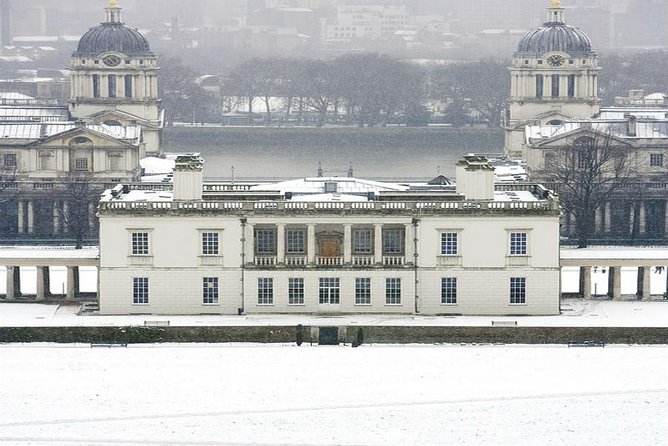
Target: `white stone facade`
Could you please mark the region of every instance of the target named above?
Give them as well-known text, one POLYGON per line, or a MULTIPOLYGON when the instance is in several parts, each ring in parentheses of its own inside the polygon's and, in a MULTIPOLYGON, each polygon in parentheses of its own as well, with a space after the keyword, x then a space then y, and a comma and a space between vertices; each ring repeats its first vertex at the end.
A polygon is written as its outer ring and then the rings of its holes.
MULTIPOLYGON (((135 314, 340 313, 503 314, 559 314, 559 273, 559 208, 557 199, 539 185, 499 185, 492 199, 470 199, 448 186, 408 185, 400 192, 395 184, 372 195, 360 190, 361 201, 312 200, 299 202, 299 186, 292 183, 294 192, 275 196, 267 185, 242 191, 231 185, 217 185, 215 194, 204 194, 203 199, 173 200, 171 192, 121 191, 106 194, 100 205, 100 313, 105 314, 135 314)), ((337 181, 328 178, 329 187, 337 181)))

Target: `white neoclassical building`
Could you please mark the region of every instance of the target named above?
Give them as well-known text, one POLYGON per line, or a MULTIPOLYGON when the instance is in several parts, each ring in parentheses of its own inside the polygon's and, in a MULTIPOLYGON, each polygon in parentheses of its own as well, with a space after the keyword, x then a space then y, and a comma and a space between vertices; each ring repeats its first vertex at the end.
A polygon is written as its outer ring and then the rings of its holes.
POLYGON ((118 314, 356 313, 379 313, 547 315, 559 313, 559 202, 548 190, 533 184, 494 185, 494 171, 484 157, 467 156, 457 164, 457 185, 383 183, 347 177, 319 177, 269 184, 202 183, 202 161, 195 154, 177 159, 173 189, 149 190, 120 186, 105 193, 99 207, 100 228, 99 313, 118 314))

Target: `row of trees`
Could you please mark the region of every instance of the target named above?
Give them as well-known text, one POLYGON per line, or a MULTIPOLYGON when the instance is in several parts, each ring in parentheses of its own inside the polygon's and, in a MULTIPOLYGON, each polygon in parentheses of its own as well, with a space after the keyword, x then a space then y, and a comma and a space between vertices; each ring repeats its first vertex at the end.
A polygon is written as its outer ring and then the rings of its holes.
POLYGON ((366 54, 349 54, 330 60, 296 59, 278 58, 250 59, 234 67, 223 79, 219 98, 194 81, 198 76, 177 59, 167 58, 161 61, 161 96, 170 121, 219 121, 220 114, 232 111, 243 101, 250 106, 249 113, 261 112, 268 123, 281 118, 301 122, 309 115, 314 116, 317 125, 333 122, 356 123, 361 126, 376 126, 397 122, 415 126, 425 124, 436 115, 445 122, 460 126, 476 121, 484 122, 493 127, 499 127, 510 81, 505 62, 485 61, 473 63, 430 66, 422 66, 401 61, 385 55, 366 54), (253 110, 253 103, 262 103, 262 110, 253 110))
MULTIPOLYGON (((161 57, 161 93, 169 121, 219 122, 221 114, 235 109, 241 101, 262 103, 260 111, 267 121, 287 119, 299 122, 307 115, 316 116, 315 123, 320 125, 330 122, 355 122, 359 125, 373 126, 396 122, 419 126, 430 120, 462 126, 476 122, 499 127, 509 92, 510 81, 507 67, 510 61, 486 60, 438 65, 416 65, 377 53, 346 54, 332 60, 281 58, 254 58, 238 64, 220 76, 223 80, 220 93, 208 91, 197 82, 199 75, 175 58, 161 57)), ((665 92, 668 88, 665 73, 668 68, 668 51, 653 51, 626 56, 601 55, 600 93, 604 105, 612 105, 615 96, 626 96, 630 89, 642 88, 649 92, 665 92)))

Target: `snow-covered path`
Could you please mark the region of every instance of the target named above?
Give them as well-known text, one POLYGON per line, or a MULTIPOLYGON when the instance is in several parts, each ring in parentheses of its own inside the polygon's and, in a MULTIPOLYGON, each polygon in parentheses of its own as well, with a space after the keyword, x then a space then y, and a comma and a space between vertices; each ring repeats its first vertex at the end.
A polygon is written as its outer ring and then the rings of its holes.
POLYGON ((234 344, 132 345, 127 348, 92 348, 82 345, 0 345, 0 444, 77 444, 96 445, 123 444, 232 445, 267 444, 364 444, 553 445, 576 444, 599 445, 661 445, 668 435, 668 346, 611 346, 603 348, 569 348, 561 346, 461 346, 457 345, 330 347, 234 344))

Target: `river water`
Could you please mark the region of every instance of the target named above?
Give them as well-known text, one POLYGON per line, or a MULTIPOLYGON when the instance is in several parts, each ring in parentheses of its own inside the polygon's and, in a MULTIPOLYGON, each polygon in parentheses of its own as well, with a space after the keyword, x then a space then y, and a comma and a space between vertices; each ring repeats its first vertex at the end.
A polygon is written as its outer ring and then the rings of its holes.
POLYGON ((499 129, 402 128, 273 128, 201 127, 166 128, 164 135, 165 150, 169 152, 200 152, 205 160, 205 178, 210 179, 226 180, 231 179, 280 179, 316 176, 320 165, 325 176, 345 176, 351 165, 355 177, 377 179, 430 179, 440 174, 454 178, 454 164, 463 155, 470 153, 484 153, 501 155, 503 151, 503 131, 499 129))

